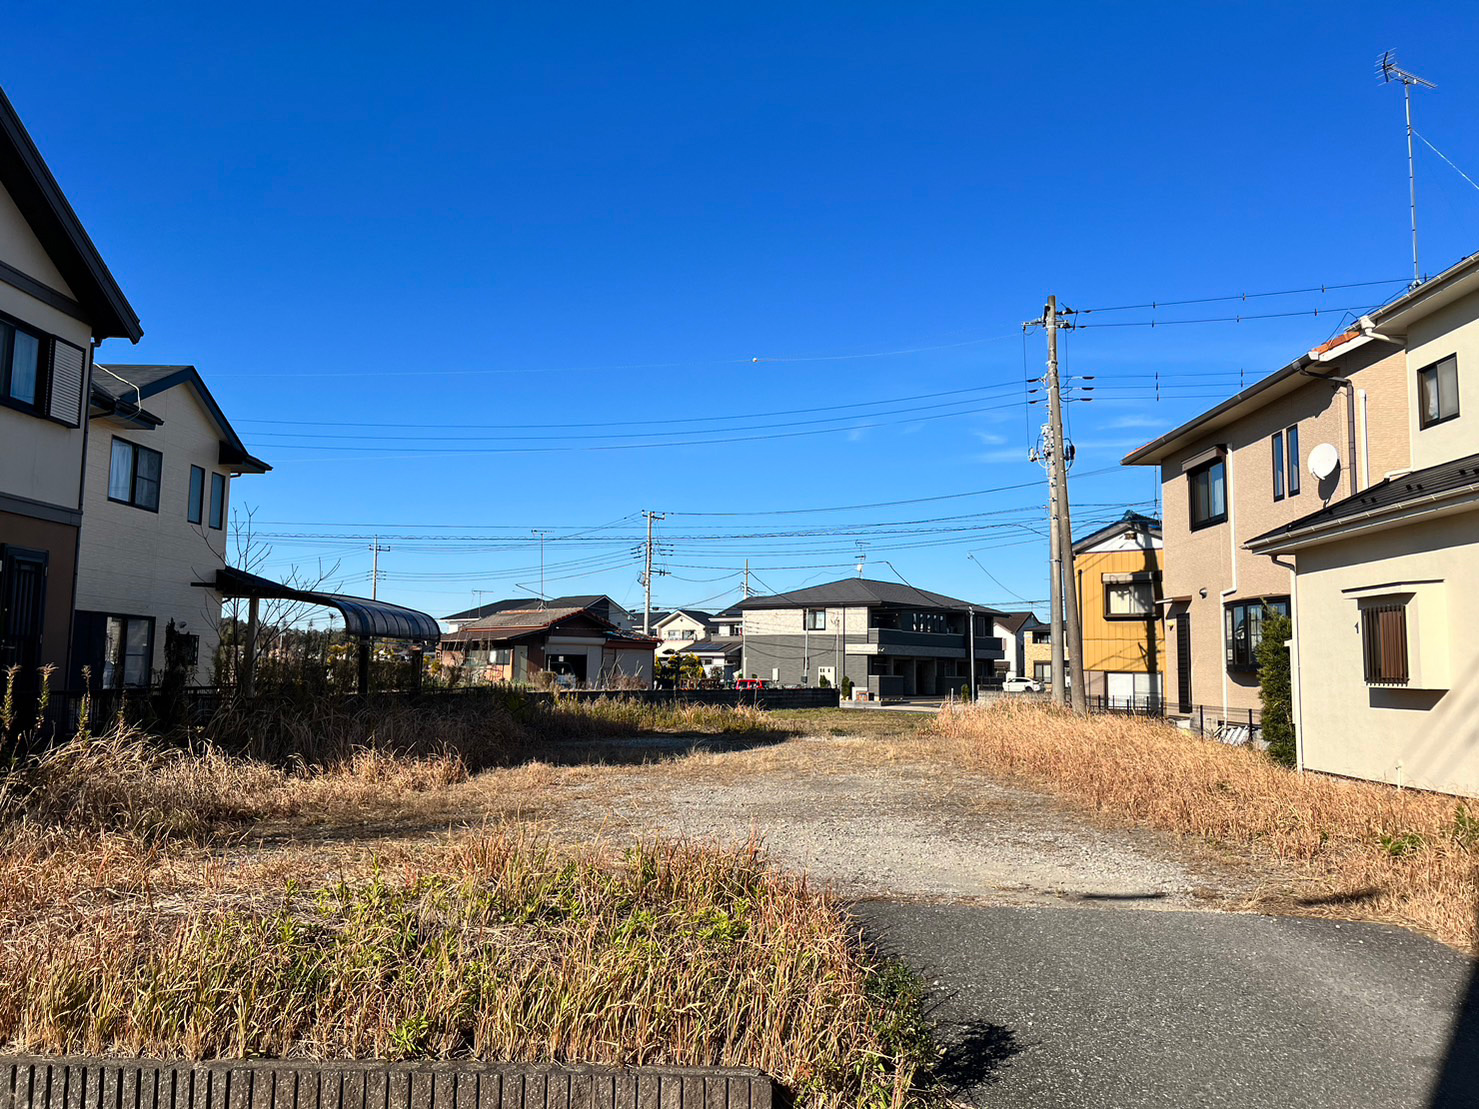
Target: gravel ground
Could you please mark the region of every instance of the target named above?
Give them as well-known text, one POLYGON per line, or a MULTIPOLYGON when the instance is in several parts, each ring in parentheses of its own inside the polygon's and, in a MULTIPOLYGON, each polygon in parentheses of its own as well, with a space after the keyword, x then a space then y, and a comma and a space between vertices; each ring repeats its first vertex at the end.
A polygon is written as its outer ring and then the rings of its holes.
POLYGON ((674 774, 671 763, 602 770, 598 779, 566 783, 559 820, 627 835, 661 834, 722 842, 741 842, 756 834, 779 864, 806 872, 842 896, 1032 904, 1072 902, 1169 909, 1248 900, 1263 877, 1219 862, 1210 853, 1155 833, 1104 829, 1040 796, 904 755, 881 762, 868 758, 873 741, 830 737, 791 741, 781 753, 769 748, 723 755, 722 780, 711 780, 698 767, 674 774))

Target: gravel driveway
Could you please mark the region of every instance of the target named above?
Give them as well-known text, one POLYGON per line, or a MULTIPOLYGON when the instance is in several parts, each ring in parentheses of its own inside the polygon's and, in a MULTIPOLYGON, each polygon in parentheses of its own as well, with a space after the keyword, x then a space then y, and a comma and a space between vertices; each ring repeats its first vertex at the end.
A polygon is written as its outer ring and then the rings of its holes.
POLYGON ((909 735, 834 736, 634 766, 560 770, 551 785, 546 815, 566 833, 623 837, 658 833, 731 843, 759 836, 776 863, 805 872, 850 900, 873 940, 927 974, 946 1055, 945 1071, 962 1103, 986 1106, 1201 1107, 1391 1109, 1479 1106, 1479 992, 1470 962, 1446 947, 1399 929, 1326 920, 1291 920, 1240 911, 1290 878, 1158 833, 1109 829, 1040 795, 938 765, 909 735))

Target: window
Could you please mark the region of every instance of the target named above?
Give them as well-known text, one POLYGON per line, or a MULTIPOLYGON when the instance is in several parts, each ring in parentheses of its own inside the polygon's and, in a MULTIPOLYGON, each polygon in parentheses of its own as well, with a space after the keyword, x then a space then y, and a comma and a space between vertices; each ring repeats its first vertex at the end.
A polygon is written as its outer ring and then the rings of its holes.
POLYGON ((106 627, 106 645, 103 663, 102 686, 108 689, 147 687, 150 683, 152 659, 153 618, 118 616, 108 616, 106 627))
POLYGON ((1035 680, 1047 684, 1051 684, 1051 678, 1052 666, 1051 661, 1045 662, 1038 661, 1033 663, 1033 676, 1035 680))
POLYGON ((40 411, 43 405, 41 356, 44 343, 39 336, 6 322, 0 322, 0 394, 6 402, 40 411))
POLYGON ((910 624, 909 630, 918 633, 928 633, 939 634, 959 629, 952 629, 950 620, 946 613, 940 612, 911 612, 908 617, 910 624))
POLYGON ((1046 628, 1033 630, 1031 634, 1033 644, 1051 644, 1051 630, 1046 628))
POLYGON ((1201 465, 1189 472, 1191 526, 1193 530, 1221 523, 1227 520, 1226 497, 1226 479, 1225 460, 1219 457, 1201 465))
POLYGON ((112 441, 108 494, 108 499, 158 512, 162 456, 159 452, 116 437, 112 441))
POLYGON ((1261 642, 1263 623, 1273 614, 1289 616, 1288 598, 1266 598, 1227 605, 1225 613, 1226 666, 1231 670, 1253 670, 1257 668, 1257 648, 1261 642))
POLYGON ((1419 414, 1421 427, 1426 428, 1459 416, 1459 405, 1456 356, 1450 356, 1418 371, 1419 414))
POLYGON ((1361 610, 1361 624, 1363 647, 1364 675, 1366 683, 1381 685, 1405 685, 1409 679, 1409 667, 1406 616, 1406 606, 1402 603, 1388 603, 1366 607, 1361 610))
POLYGON ((1282 500, 1285 495, 1285 473, 1284 434, 1281 430, 1272 436, 1272 463, 1273 497, 1275 501, 1282 500))
POLYGON ((226 483, 224 475, 212 472, 210 476, 210 522, 209 526, 213 529, 220 530, 224 528, 224 514, 226 483))
POLYGON ((1147 619, 1153 617, 1155 612, 1154 579, 1148 575, 1137 575, 1128 580, 1112 580, 1116 575, 1104 575, 1103 580, 1106 619, 1147 619))
POLYGON ((826 630, 827 609, 806 609, 805 614, 805 630, 826 630))
POLYGON ((190 523, 200 525, 203 521, 204 480, 206 472, 200 467, 192 465, 190 469, 189 490, 187 506, 187 518, 190 523))
POLYGON ((1292 497, 1300 493, 1300 466, 1299 443, 1299 430, 1297 424, 1286 429, 1287 477, 1288 495, 1292 497))

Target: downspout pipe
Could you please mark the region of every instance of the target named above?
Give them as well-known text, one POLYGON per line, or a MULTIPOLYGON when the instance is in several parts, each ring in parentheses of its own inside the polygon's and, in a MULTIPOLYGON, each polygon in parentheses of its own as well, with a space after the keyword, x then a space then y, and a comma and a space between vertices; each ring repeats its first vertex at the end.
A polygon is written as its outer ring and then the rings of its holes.
POLYGON ((1321 374, 1308 370, 1300 371, 1313 378, 1327 382, 1346 392, 1347 440, 1347 474, 1349 495, 1354 495, 1359 491, 1357 477, 1357 422, 1355 388, 1353 382, 1348 378, 1321 374))

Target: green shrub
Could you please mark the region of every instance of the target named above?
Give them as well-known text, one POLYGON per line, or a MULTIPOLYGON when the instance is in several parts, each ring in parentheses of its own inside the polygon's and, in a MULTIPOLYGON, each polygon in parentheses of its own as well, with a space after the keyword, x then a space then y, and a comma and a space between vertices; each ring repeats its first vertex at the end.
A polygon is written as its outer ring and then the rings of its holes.
POLYGON ((1267 754, 1280 764, 1293 767, 1296 762, 1295 736, 1292 721, 1292 696, 1289 652, 1285 645, 1291 634, 1291 624, 1288 617, 1265 611, 1261 640, 1257 651, 1263 738, 1267 744, 1267 754))

